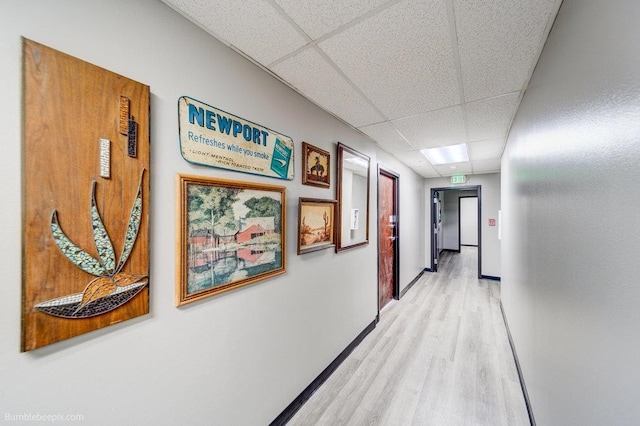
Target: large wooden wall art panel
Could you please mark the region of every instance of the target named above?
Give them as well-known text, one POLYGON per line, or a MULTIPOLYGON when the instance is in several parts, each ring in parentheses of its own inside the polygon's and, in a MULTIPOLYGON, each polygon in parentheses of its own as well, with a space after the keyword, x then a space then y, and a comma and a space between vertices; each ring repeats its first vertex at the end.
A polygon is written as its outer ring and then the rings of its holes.
POLYGON ((148 235, 149 197, 149 87, 24 38, 23 53, 24 150, 23 155, 23 260, 22 351, 27 351, 148 313, 149 257, 148 235))

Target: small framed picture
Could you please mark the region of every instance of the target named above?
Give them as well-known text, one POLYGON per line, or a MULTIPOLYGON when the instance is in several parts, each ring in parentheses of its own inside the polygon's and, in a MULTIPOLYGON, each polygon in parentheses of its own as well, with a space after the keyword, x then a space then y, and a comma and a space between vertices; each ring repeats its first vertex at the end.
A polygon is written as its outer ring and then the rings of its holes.
POLYGON ((302 160, 302 165, 303 169, 302 176, 302 184, 330 188, 330 153, 305 142, 302 142, 302 149, 303 153, 302 160))
POLYGON ((285 233, 286 187, 177 174, 178 200, 178 235, 177 248, 178 258, 176 300, 178 306, 266 279, 285 272, 285 233))
POLYGON ((298 255, 329 248, 335 247, 335 213, 337 200, 328 200, 308 198, 299 198, 298 233, 298 255))

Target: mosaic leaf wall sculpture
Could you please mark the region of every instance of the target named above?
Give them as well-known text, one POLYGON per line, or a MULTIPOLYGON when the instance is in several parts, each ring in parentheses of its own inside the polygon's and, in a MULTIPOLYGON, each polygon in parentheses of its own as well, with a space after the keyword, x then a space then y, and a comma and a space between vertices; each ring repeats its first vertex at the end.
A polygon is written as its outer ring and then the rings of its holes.
POLYGON ((72 242, 63 231, 59 223, 57 210, 52 211, 50 227, 54 242, 66 258, 81 270, 96 277, 87 284, 83 292, 65 296, 36 304, 35 308, 44 313, 55 316, 66 318, 85 318, 102 314, 110 311, 128 302, 148 284, 147 275, 137 275, 121 272, 126 263, 135 243, 140 225, 142 209, 142 188, 143 170, 137 192, 129 218, 123 248, 116 267, 116 253, 98 210, 95 197, 96 187, 96 182, 92 181, 90 211, 93 236, 99 260, 72 242))

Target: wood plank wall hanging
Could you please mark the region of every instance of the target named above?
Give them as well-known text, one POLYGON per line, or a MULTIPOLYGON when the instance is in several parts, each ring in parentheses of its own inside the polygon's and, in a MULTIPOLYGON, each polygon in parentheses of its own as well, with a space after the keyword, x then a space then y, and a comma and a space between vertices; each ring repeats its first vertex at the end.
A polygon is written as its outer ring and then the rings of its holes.
POLYGON ((148 313, 149 257, 148 233, 149 201, 149 87, 27 39, 23 39, 23 101, 24 105, 23 186, 23 250, 22 351, 28 351, 148 313))

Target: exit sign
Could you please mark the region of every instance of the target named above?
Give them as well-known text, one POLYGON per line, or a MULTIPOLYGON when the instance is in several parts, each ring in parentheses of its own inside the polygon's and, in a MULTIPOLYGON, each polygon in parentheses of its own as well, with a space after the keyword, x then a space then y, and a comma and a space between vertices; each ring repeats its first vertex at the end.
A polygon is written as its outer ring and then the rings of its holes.
POLYGON ((451 184, 461 184, 466 182, 466 175, 452 175, 451 178, 451 184))

